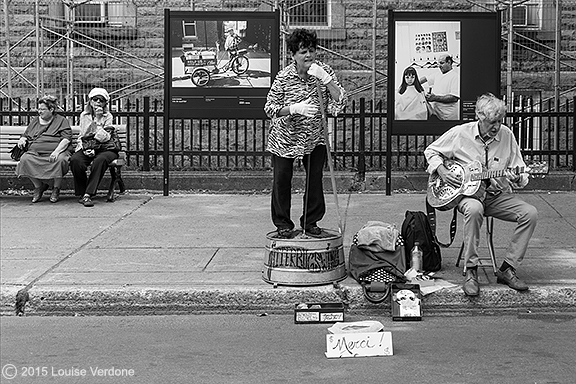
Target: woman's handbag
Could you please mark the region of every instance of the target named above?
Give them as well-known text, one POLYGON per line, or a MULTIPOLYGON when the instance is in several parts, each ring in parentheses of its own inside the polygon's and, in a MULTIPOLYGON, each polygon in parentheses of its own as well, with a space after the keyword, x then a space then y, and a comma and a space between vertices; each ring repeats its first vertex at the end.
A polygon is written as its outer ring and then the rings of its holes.
POLYGON ((23 146, 22 148, 20 147, 16 144, 10 151, 10 155, 13 160, 16 161, 20 161, 22 155, 27 151, 28 147, 28 145, 23 146))
POLYGON ((122 150, 122 145, 114 127, 108 126, 103 129, 110 134, 110 139, 105 142, 100 142, 95 139, 95 133, 90 133, 82 137, 82 146, 83 150, 87 150, 92 149, 98 151, 110 150, 111 151, 118 152, 122 150))

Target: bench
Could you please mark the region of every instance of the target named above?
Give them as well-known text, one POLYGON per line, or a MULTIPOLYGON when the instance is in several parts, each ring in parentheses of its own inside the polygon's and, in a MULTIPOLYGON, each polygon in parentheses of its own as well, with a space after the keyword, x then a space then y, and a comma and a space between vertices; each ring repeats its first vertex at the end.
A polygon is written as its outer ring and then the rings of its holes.
MULTIPOLYGON (((14 166, 18 163, 10 158, 10 150, 15 146, 27 127, 25 126, 0 126, 0 166, 14 166)), ((114 201, 114 191, 117 183, 120 193, 125 193, 125 185, 121 175, 121 168, 126 164, 126 153, 124 150, 119 152, 119 157, 112 162, 109 167, 111 179, 106 200, 110 202, 114 201)), ((127 148, 127 125, 114 125, 123 149, 127 148)), ((79 126, 72 126, 73 137, 72 142, 74 147, 80 130, 79 126)))

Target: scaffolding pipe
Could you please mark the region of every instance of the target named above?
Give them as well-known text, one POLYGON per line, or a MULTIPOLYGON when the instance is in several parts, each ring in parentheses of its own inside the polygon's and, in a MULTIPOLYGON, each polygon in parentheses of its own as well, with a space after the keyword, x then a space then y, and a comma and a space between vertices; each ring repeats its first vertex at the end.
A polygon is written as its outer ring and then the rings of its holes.
POLYGON ((10 34, 9 29, 8 5, 8 0, 4 0, 3 4, 3 8, 5 19, 5 36, 6 44, 7 68, 8 82, 7 80, 8 86, 8 94, 12 96, 12 84, 10 70, 11 72, 11 66, 10 43, 9 38, 10 34))
POLYGON ((560 111, 560 93, 559 89, 560 85, 560 63, 561 41, 561 27, 560 29, 561 19, 560 15, 561 13, 561 0, 556 0, 556 22, 555 31, 556 35, 555 50, 555 77, 554 84, 555 106, 555 111, 558 112, 560 111))
POLYGON ((66 3, 67 9, 66 16, 65 16, 67 23, 66 40, 67 42, 66 46, 67 50, 66 54, 67 72, 67 80, 66 97, 67 105, 72 105, 72 92, 74 79, 73 68, 74 51, 74 47, 72 39, 72 33, 74 26, 75 19, 74 14, 74 3, 70 4, 66 3))
POLYGON ((376 0, 373 0, 373 19, 372 54, 372 97, 373 103, 375 103, 376 97, 376 45, 377 23, 377 5, 376 0))
POLYGON ((512 73, 513 51, 513 6, 514 8, 513 0, 510 0, 508 10, 508 30, 507 53, 507 99, 508 111, 513 111, 512 85, 512 73))
POLYGON ((40 80, 40 37, 39 14, 39 5, 38 0, 35 0, 35 29, 36 33, 35 44, 35 53, 36 61, 35 59, 36 75, 36 80, 37 84, 35 88, 36 88, 36 98, 39 99, 41 91, 42 83, 40 80))

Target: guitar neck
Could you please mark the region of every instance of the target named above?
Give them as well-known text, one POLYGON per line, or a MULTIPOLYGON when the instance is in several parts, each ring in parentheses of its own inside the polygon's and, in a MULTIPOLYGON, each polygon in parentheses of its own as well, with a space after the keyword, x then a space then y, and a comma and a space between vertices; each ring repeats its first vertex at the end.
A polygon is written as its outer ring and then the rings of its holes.
MULTIPOLYGON (((471 176, 471 180, 474 181, 500 177, 504 176, 507 170, 503 169, 505 170, 500 170, 486 171, 478 173, 472 174, 471 176)), ((510 169, 517 174, 519 174, 523 172, 524 171, 524 167, 517 167, 513 169, 510 169)))

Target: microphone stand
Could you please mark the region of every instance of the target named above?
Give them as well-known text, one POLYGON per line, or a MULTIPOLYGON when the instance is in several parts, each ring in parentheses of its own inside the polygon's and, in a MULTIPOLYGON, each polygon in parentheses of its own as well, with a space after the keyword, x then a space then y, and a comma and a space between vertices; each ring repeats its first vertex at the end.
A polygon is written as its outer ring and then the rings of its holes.
POLYGON ((331 148, 328 131, 327 124, 327 119, 324 100, 321 89, 320 82, 321 81, 317 81, 316 84, 317 93, 319 98, 321 113, 321 122, 325 139, 327 152, 327 158, 331 177, 332 189, 334 197, 336 207, 338 222, 338 226, 339 232, 342 237, 344 236, 344 229, 340 213, 335 177, 334 173, 334 169, 331 152, 331 148))

